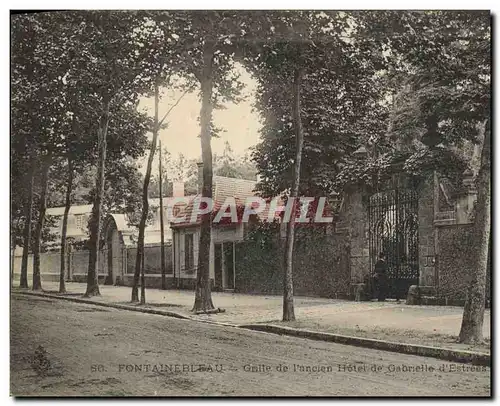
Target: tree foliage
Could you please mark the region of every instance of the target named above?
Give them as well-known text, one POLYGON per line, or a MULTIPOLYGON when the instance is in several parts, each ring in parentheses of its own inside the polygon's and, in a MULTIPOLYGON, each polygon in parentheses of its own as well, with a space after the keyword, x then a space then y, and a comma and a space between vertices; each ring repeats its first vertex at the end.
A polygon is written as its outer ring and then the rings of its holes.
POLYGON ((370 16, 378 23, 370 26, 371 39, 379 43, 384 51, 387 67, 379 72, 384 82, 384 102, 389 109, 386 125, 387 131, 369 139, 366 145, 369 155, 368 162, 352 160, 345 166, 336 180, 338 189, 354 183, 360 184, 359 179, 373 180, 373 173, 380 179, 402 172, 422 178, 436 171, 443 177, 451 179, 455 184, 460 183, 464 171, 470 164, 470 158, 462 152, 467 145, 477 143, 479 131, 490 114, 490 41, 489 14, 484 12, 440 11, 421 11, 417 12, 375 12, 370 16))
POLYGON ((376 135, 384 131, 383 120, 387 112, 382 105, 377 103, 381 93, 380 82, 375 74, 382 61, 381 52, 361 37, 356 40, 347 34, 353 30, 353 18, 346 13, 336 12, 322 13, 314 12, 289 12, 275 16, 277 39, 272 38, 257 51, 257 56, 250 59, 251 69, 259 84, 257 94, 257 109, 263 113, 263 141, 258 144, 253 156, 262 179, 259 186, 263 196, 274 196, 290 188, 294 156, 292 107, 291 84, 294 66, 302 65, 304 70, 301 93, 304 134, 304 148, 300 192, 310 195, 334 191, 332 181, 346 156, 352 153, 368 134, 376 135))

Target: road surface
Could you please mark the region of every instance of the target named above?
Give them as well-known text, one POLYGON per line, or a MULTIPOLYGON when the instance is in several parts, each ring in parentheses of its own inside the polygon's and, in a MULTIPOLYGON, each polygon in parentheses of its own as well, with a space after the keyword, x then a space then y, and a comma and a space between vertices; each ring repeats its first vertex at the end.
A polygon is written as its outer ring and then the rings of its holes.
POLYGON ((11 304, 11 393, 15 396, 399 396, 490 396, 490 369, 446 362, 434 359, 281 336, 210 324, 30 296, 13 294, 11 304))

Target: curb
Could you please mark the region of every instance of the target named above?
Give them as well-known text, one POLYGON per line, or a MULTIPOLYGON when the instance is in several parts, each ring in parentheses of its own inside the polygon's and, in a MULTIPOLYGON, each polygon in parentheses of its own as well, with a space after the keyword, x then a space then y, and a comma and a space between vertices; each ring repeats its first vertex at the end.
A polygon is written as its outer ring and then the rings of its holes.
POLYGON ((277 334, 330 342, 381 350, 435 358, 453 362, 466 363, 482 366, 491 366, 491 354, 467 351, 455 350, 435 347, 401 343, 365 338, 349 336, 285 327, 278 326, 270 324, 248 324, 237 326, 241 328, 277 334))
POLYGON ((151 314, 160 315, 182 319, 200 321, 187 316, 173 312, 142 307, 136 306, 102 302, 94 301, 90 299, 86 299, 81 297, 68 297, 60 295, 37 292, 19 291, 13 291, 12 294, 21 294, 29 296, 34 296, 50 298, 64 300, 72 302, 89 304, 98 306, 138 312, 143 313, 151 314))
POLYGON ((44 297, 111 308, 164 316, 229 327, 234 327, 243 329, 290 336, 315 340, 387 351, 440 359, 447 361, 463 363, 467 363, 475 365, 491 367, 491 355, 477 352, 455 350, 443 348, 400 343, 380 340, 335 334, 280 326, 269 324, 233 324, 201 319, 187 316, 178 313, 136 306, 99 302, 79 297, 66 297, 60 295, 27 291, 13 291, 10 293, 32 296, 44 297))

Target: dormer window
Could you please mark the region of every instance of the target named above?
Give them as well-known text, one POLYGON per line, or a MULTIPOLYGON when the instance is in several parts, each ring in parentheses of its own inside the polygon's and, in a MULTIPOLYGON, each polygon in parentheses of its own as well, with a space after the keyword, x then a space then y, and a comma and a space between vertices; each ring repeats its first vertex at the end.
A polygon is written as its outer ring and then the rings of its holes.
POLYGON ((77 228, 82 229, 83 229, 83 215, 75 215, 75 223, 77 228))

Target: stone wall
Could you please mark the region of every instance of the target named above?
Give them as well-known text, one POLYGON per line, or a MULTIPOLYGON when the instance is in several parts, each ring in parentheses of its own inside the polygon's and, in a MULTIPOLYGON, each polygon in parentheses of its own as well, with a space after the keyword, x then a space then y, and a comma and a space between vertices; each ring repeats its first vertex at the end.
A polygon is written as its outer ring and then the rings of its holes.
MULTIPOLYGON (((464 302, 466 295, 466 290, 470 279, 470 275, 475 271, 474 260, 474 252, 475 246, 473 232, 473 227, 470 223, 469 225, 455 225, 441 226, 437 229, 438 235, 438 281, 437 292, 438 296, 448 302, 464 302)), ((488 269, 486 295, 488 300, 491 296, 490 287, 491 268, 488 269)))
MULTIPOLYGON (((85 278, 87 274, 88 269, 89 257, 89 251, 72 251, 70 257, 69 276, 72 277, 79 275, 85 278)), ((100 273, 104 272, 103 267, 99 267, 100 273)))
MULTIPOLYGON (((40 253, 40 266, 42 285, 43 287, 43 281, 59 281, 60 265, 60 256, 59 252, 40 253)), ((16 255, 13 262, 14 272, 13 274, 15 283, 20 280, 21 265, 22 261, 22 256, 16 255)), ((33 279, 33 256, 31 253, 28 257, 27 275, 28 277, 28 285, 31 286, 33 279)))
MULTIPOLYGON (((66 280, 78 282, 86 282, 87 276, 89 257, 89 252, 85 250, 80 251, 72 251, 69 256, 66 268, 66 280)), ((42 285, 43 287, 43 281, 59 281, 60 269, 60 251, 40 253, 40 265, 42 285)), ((101 254, 99 257, 98 271, 99 281, 103 281, 107 272, 106 264, 107 259, 106 255, 101 254)), ((14 271, 14 282, 20 280, 20 273, 22 257, 16 254, 13 261, 14 271)), ((32 282, 33 264, 33 254, 28 255, 28 282, 30 286, 32 282)))
MULTIPOLYGON (((293 275, 295 295, 326 297, 347 297, 349 292, 350 275, 349 260, 349 248, 346 234, 340 233, 329 235, 318 233, 298 232, 294 247, 294 266, 293 275)), ((282 294, 283 286, 283 278, 284 240, 275 236, 271 238, 265 238, 241 242, 236 245, 236 277, 235 290, 239 292, 269 294, 282 294)))
POLYGON ((278 233, 274 234, 270 233, 265 235, 257 235, 250 240, 240 242, 235 245, 235 291, 249 293, 276 294, 281 294, 283 289, 283 273, 282 269, 283 251, 281 242, 278 233))
POLYGON ((295 246, 294 253, 294 289, 296 295, 317 296, 331 298, 347 298, 349 295, 349 288, 351 280, 350 255, 348 235, 344 233, 335 233, 331 235, 310 235, 298 240, 295 246))
MULTIPOLYGON (((175 277, 171 274, 166 276, 166 289, 180 289, 193 290, 195 289, 196 279, 194 278, 181 278, 175 277)), ((152 288, 161 289, 162 285, 161 280, 161 274, 145 274, 145 284, 146 288, 152 288)), ((120 285, 129 287, 133 286, 133 274, 126 274, 120 282, 120 285)), ((213 289, 213 280, 211 280, 212 286, 213 289)))
MULTIPOLYGON (((152 274, 157 274, 161 275, 161 246, 146 246, 144 249, 144 273, 149 275, 152 274)), ((135 248, 127 248, 126 251, 127 262, 126 273, 129 274, 134 274, 135 270, 136 253, 137 249, 135 248)), ((167 275, 173 275, 172 245, 165 245, 165 269, 167 275)))

